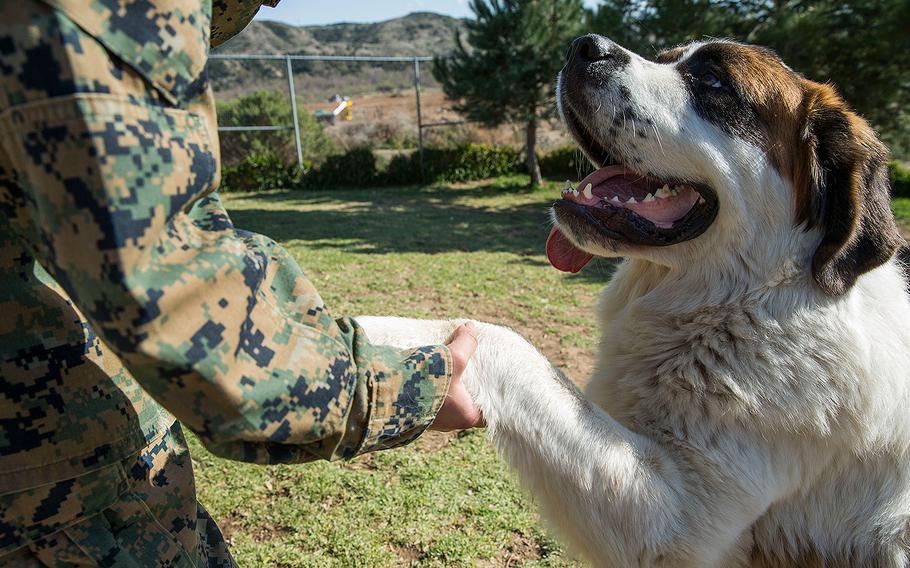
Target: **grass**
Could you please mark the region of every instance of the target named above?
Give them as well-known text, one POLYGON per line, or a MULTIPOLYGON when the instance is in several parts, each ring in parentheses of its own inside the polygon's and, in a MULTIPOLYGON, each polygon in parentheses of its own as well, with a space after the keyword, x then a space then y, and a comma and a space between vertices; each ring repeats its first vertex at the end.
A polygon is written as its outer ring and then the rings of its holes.
MULTIPOLYGON (((272 236, 294 254, 336 315, 379 314, 442 318, 466 316, 510 325, 530 338, 573 379, 581 381, 590 369, 595 341, 593 306, 613 267, 608 262, 590 266, 582 275, 565 276, 550 268, 542 252, 547 233, 546 208, 559 191, 555 185, 527 191, 525 178, 517 177, 470 185, 328 192, 280 192, 263 195, 226 197, 226 204, 237 226, 272 236)), ((532 504, 479 432, 457 436, 429 434, 412 446, 360 457, 349 463, 322 463, 268 468, 224 461, 206 453, 195 439, 191 439, 200 498, 225 531, 241 566, 323 567, 384 566, 577 566, 541 526, 532 504)))
POLYGON ((904 234, 904 236, 910 240, 910 198, 895 198, 892 202, 892 208, 898 221, 898 225, 904 234))

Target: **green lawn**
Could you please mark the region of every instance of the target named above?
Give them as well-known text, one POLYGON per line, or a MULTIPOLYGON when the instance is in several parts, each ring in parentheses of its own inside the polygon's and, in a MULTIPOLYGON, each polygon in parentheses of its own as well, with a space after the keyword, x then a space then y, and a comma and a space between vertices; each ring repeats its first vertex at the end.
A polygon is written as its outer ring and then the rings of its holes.
MULTIPOLYGON (((526 178, 517 177, 470 185, 331 192, 283 192, 254 196, 229 196, 225 201, 237 226, 269 235, 285 245, 298 259, 336 315, 381 314, 442 318, 466 316, 510 325, 529 337, 574 380, 582 381, 590 369, 596 339, 593 306, 613 267, 608 263, 594 264, 579 276, 564 276, 549 266, 543 254, 548 227, 545 210, 558 193, 556 184, 533 191, 525 190, 526 178)), ((460 436, 430 434, 411 447, 364 456, 350 463, 325 463, 267 468, 229 462, 213 457, 192 440, 200 498, 227 533, 241 566, 575 566, 541 526, 531 503, 479 432, 460 436)))

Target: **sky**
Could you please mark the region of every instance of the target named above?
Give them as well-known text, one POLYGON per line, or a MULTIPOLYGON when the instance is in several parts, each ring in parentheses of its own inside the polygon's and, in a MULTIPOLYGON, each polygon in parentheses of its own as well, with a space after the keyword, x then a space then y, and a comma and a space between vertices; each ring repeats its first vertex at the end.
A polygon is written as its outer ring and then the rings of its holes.
MULTIPOLYGON (((283 0, 277 8, 263 7, 257 16, 258 20, 275 20, 295 25, 317 25, 341 22, 375 22, 399 17, 415 11, 430 11, 458 17, 467 17, 471 15, 467 0, 337 0, 333 1, 319 0, 283 0)), ((585 5, 596 5, 596 0, 585 0, 585 5)))

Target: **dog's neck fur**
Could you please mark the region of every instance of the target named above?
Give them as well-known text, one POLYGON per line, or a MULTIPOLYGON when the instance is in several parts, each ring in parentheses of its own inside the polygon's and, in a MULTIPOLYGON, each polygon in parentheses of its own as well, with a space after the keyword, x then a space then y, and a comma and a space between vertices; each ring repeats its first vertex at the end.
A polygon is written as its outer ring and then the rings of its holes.
MULTIPOLYGON (((892 262, 864 276, 846 296, 836 299, 822 293, 814 284, 809 266, 814 236, 799 229, 773 262, 763 264, 754 259, 717 256, 687 268, 666 267, 641 258, 624 261, 602 296, 598 310, 603 332, 595 381, 588 385, 589 397, 634 431, 641 422, 662 414, 662 427, 687 431, 687 437, 705 429, 696 425, 709 423, 719 427, 747 427, 827 437, 835 430, 848 429, 858 452, 873 450, 894 439, 885 419, 872 425, 868 416, 888 417, 890 412, 868 412, 868 400, 883 400, 869 394, 879 388, 895 388, 889 375, 870 377, 869 361, 888 358, 874 355, 875 351, 900 351, 910 338, 895 337, 894 345, 868 345, 854 322, 862 321, 870 303, 896 303, 889 293, 901 273, 892 262), (818 400, 818 406, 793 408, 779 401, 818 400), (831 366, 829 361, 855 361, 856 367, 831 366), (836 358, 805 356, 814 353, 838 353, 836 358), (781 377, 779 384, 769 384, 769 377, 781 377), (642 377, 654 377, 645 385, 640 383, 642 377)), ((900 297, 893 311, 910 315, 910 302, 900 297)), ((765 254, 769 247, 753 247, 765 254)))

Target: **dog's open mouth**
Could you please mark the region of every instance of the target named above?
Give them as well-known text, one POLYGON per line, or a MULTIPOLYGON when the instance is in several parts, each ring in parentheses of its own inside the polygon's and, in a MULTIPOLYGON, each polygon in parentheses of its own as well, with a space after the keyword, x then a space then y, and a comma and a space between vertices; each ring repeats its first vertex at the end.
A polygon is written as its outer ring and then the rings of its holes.
POLYGON ((547 256, 553 267, 566 272, 578 272, 594 257, 580 248, 565 234, 566 229, 582 246, 591 241, 615 247, 619 243, 649 246, 667 246, 695 238, 706 230, 717 214, 716 194, 704 185, 677 180, 661 179, 639 173, 620 165, 609 165, 599 169, 581 181, 575 189, 569 182, 562 192, 562 199, 553 204, 557 225, 552 229, 547 241, 547 256))
POLYGON ((571 100, 565 99, 563 107, 563 115, 570 132, 585 152, 600 168, 584 179, 573 189, 569 183, 553 206, 556 224, 549 234, 546 248, 549 261, 558 270, 574 273, 580 271, 594 256, 581 248, 591 244, 615 250, 622 244, 658 247, 678 244, 698 237, 712 224, 718 213, 718 195, 706 185, 679 179, 661 178, 641 173, 619 164, 612 156, 607 143, 593 136, 576 116, 571 100))

